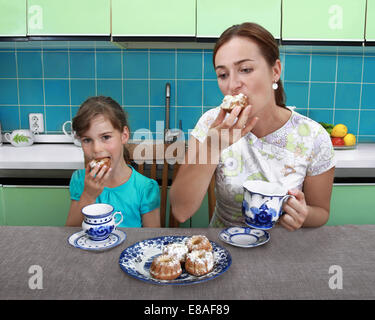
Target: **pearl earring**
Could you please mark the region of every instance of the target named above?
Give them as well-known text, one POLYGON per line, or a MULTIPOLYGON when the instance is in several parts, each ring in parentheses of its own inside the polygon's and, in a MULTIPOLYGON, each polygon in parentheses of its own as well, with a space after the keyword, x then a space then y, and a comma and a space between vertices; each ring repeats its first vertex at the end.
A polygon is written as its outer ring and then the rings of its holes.
POLYGON ((278 85, 276 81, 272 84, 272 86, 273 90, 277 90, 278 89, 278 85))

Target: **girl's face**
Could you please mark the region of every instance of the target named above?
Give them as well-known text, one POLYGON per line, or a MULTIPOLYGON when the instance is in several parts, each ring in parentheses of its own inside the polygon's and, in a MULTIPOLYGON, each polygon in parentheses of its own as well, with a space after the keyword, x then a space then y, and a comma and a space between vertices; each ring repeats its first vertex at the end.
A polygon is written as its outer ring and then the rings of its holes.
POLYGON ((111 158, 111 166, 112 168, 116 167, 119 162, 123 161, 123 145, 129 140, 129 131, 127 127, 124 127, 123 132, 121 132, 113 127, 112 123, 105 117, 101 115, 94 117, 91 123, 89 129, 82 135, 81 140, 83 151, 88 161, 104 157, 108 157, 111 158))
POLYGON ((272 87, 273 82, 279 80, 281 72, 281 65, 280 60, 277 60, 274 66, 270 67, 261 53, 257 44, 253 41, 247 38, 241 37, 234 37, 220 47, 215 56, 215 70, 217 75, 219 88, 224 95, 235 95, 242 93, 248 97, 249 103, 253 108, 251 114, 254 115, 268 105, 275 104, 275 100, 274 91, 272 87))

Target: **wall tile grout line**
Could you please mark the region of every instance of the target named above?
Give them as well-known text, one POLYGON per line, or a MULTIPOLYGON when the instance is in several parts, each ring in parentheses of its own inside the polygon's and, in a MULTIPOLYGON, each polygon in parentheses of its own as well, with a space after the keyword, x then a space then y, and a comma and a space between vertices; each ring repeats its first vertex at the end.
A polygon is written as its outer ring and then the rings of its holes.
POLYGON ((121 106, 124 107, 124 49, 121 49, 121 81, 121 106))
POLYGON ((312 65, 312 54, 310 54, 309 57, 309 76, 308 87, 308 91, 307 108, 307 115, 309 118, 310 114, 310 99, 311 85, 311 81, 312 65))
POLYGON ((95 96, 97 96, 97 91, 98 93, 97 86, 97 57, 96 44, 96 40, 94 43, 94 72, 95 88, 95 96))
POLYGON ((42 83, 43 95, 44 113, 44 128, 45 133, 48 133, 48 129, 47 122, 48 124, 46 103, 45 84, 45 79, 44 60, 44 53, 43 46, 42 44, 41 53, 41 57, 42 75, 42 83))
POLYGON ((336 47, 336 61, 335 76, 334 93, 333 110, 332 121, 334 125, 335 123, 335 117, 336 111, 335 113, 336 98, 336 94, 338 74, 338 50, 336 47))
MULTIPOLYGON (((150 48, 147 53, 148 57, 148 77, 147 81, 148 85, 148 122, 148 128, 150 132, 151 130, 151 107, 150 109, 151 100, 150 95, 151 97, 151 88, 150 90, 151 82, 151 76, 150 78, 151 72, 151 65, 150 48)), ((154 137, 149 137, 149 139, 153 138, 154 137)))
POLYGON ((70 40, 68 43, 68 75, 69 81, 68 79, 69 89, 69 103, 70 117, 71 121, 73 119, 72 104, 71 98, 72 94, 71 87, 71 63, 70 58, 71 60, 70 53, 70 40))
POLYGON ((357 131, 357 137, 359 137, 360 131, 360 124, 361 116, 362 98, 363 85, 364 71, 364 55, 363 53, 362 58, 361 80, 360 89, 359 101, 358 114, 357 131))
POLYGON ((18 117, 19 127, 17 128, 21 129, 22 128, 21 123, 21 106, 20 95, 19 80, 18 76, 19 72, 18 63, 18 56, 17 49, 16 46, 14 51, 15 57, 15 64, 17 80, 16 79, 17 87, 17 93, 18 111, 18 117))

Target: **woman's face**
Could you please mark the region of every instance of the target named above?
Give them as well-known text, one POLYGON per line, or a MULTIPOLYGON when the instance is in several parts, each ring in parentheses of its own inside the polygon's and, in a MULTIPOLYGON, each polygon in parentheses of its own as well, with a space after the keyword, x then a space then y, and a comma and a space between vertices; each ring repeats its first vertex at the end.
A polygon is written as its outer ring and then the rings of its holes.
POLYGON ((281 65, 278 59, 274 66, 270 67, 261 53, 257 44, 253 41, 247 38, 241 37, 234 37, 220 47, 215 56, 215 70, 217 75, 219 88, 224 95, 236 95, 243 92, 249 99, 249 104, 253 106, 253 115, 267 106, 275 103, 274 91, 272 87, 273 82, 279 80, 281 71, 281 65))

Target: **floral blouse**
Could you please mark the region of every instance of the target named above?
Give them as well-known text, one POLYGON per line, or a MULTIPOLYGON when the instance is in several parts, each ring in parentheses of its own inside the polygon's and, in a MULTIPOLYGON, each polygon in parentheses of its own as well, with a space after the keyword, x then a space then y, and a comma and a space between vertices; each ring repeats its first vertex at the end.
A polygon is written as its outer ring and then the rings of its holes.
MULTIPOLYGON (((323 127, 313 120, 290 109, 292 113, 289 119, 281 128, 262 138, 258 138, 250 132, 235 143, 222 151, 219 162, 215 172, 216 176, 215 192, 216 196, 216 205, 214 214, 210 223, 211 227, 244 226, 244 220, 242 215, 243 183, 248 180, 262 180, 277 183, 289 189, 302 189, 305 177, 317 175, 325 172, 336 165, 336 161, 332 144, 329 135, 323 127)), ((191 135, 202 142, 206 139, 208 130, 220 112, 220 106, 206 112, 199 120, 191 135)))

